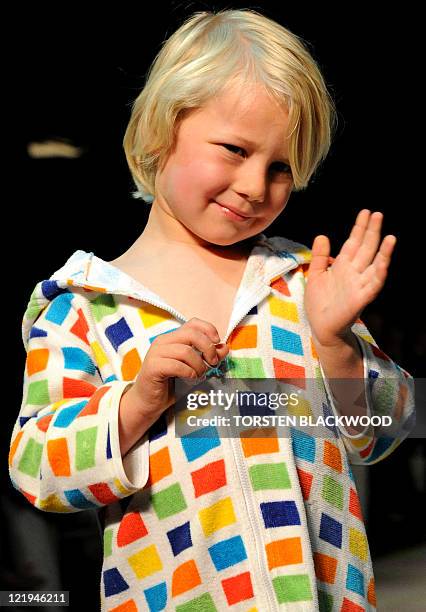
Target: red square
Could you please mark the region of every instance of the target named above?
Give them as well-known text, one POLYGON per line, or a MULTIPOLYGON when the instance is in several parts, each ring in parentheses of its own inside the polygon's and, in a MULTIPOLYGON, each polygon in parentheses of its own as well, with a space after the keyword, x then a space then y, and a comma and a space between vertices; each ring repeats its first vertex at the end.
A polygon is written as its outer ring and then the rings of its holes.
POLYGON ((344 597, 342 605, 340 612, 365 612, 365 608, 348 599, 344 597))
POLYGON ((241 601, 249 599, 253 597, 253 590, 251 581, 250 572, 246 572, 236 576, 222 580, 223 589, 229 605, 232 605, 241 601))
POLYGON ((198 470, 191 472, 195 495, 197 497, 220 488, 227 484, 224 461, 223 459, 210 463, 198 470))
POLYGON ((358 496, 356 492, 353 488, 350 489, 349 508, 350 512, 361 521, 363 520, 362 516, 362 512, 358 496))
POLYGON ((310 493, 313 477, 312 473, 306 471, 299 468, 297 468, 297 471, 299 479, 304 500, 310 499, 309 498, 310 493))

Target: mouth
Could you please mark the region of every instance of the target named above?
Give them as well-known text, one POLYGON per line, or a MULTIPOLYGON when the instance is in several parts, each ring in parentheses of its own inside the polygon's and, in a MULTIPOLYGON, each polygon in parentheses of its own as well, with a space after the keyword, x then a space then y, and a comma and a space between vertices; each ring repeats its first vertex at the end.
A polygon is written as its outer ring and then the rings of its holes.
POLYGON ((253 217, 251 217, 241 213, 241 212, 235 209, 228 206, 222 205, 217 202, 213 203, 217 204, 224 214, 231 218, 235 220, 241 221, 245 221, 251 218, 253 217))

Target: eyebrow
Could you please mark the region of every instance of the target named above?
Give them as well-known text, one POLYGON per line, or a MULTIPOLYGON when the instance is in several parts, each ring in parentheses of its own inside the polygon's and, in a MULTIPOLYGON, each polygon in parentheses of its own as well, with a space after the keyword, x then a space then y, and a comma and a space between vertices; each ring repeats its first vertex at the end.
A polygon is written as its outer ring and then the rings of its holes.
MULTIPOLYGON (((230 134, 229 138, 239 140, 247 146, 255 147, 256 143, 244 137, 238 135, 234 135, 230 134)), ((279 154, 283 161, 289 164, 289 160, 285 154, 279 154)))

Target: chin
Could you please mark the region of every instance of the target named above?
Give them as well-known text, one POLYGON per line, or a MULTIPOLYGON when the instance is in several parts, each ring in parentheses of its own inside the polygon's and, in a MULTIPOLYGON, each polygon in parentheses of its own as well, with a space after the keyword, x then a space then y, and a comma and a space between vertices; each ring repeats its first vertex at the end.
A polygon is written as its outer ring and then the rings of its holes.
POLYGON ((239 239, 224 239, 210 240, 210 243, 219 247, 224 247, 224 248, 228 247, 239 246, 243 244, 247 244, 251 242, 255 237, 256 236, 250 236, 252 237, 247 237, 239 239))

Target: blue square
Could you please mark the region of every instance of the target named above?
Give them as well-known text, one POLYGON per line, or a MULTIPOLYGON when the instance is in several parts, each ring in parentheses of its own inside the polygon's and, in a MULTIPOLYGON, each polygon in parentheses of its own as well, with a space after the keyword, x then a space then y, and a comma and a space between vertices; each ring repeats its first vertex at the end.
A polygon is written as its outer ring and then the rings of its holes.
POLYGON ((103 571, 103 579, 104 583, 105 597, 109 597, 117 594, 129 589, 129 586, 119 571, 116 567, 103 571))
POLYGON ((46 280, 41 282, 41 289, 44 296, 51 302, 54 298, 60 294, 64 293, 68 293, 68 298, 66 299, 73 300, 73 295, 67 290, 69 289, 60 288, 56 280, 46 280))
POLYGON ((66 369, 77 370, 88 373, 95 376, 96 371, 96 367, 91 358, 85 351, 77 347, 63 347, 62 349, 64 360, 64 368, 66 369))
POLYGON ((59 411, 53 423, 54 427, 68 427, 74 420, 87 404, 89 400, 85 400, 83 401, 71 406, 63 407, 61 411, 59 411))
POLYGON ((365 596, 364 583, 364 577, 361 571, 353 565, 349 564, 347 569, 346 588, 358 594, 363 597, 365 596))
POLYGON ((47 337, 48 333, 44 330, 35 326, 34 325, 31 329, 29 337, 29 339, 37 337, 47 337))
POLYGON ((158 612, 166 608, 167 598, 167 587, 165 581, 154 586, 144 590, 145 597, 147 601, 149 608, 149 612, 158 612))
POLYGON ((342 524, 328 515, 322 512, 321 520, 319 537, 324 540, 337 547, 337 548, 341 548, 342 542, 342 524))
POLYGON ((212 449, 220 445, 217 429, 213 426, 208 426, 197 430, 181 437, 181 444, 188 460, 188 461, 192 461, 203 455, 212 449))
POLYGON ((277 501, 275 502, 260 503, 260 506, 266 528, 293 525, 300 525, 300 519, 297 507, 294 501, 277 501))
POLYGON ((126 341, 131 338, 133 338, 133 335, 124 317, 122 317, 118 322, 107 327, 105 331, 106 336, 115 350, 117 351, 118 347, 126 341))
POLYGON ((177 556, 179 553, 193 545, 192 542, 190 529, 190 525, 189 521, 167 532, 167 536, 169 540, 174 556, 177 556))
POLYGON ((211 557, 216 569, 219 571, 236 564, 247 558, 246 551, 241 536, 236 536, 225 540, 224 540, 213 545, 208 549, 211 557))
POLYGON ((74 297, 74 295, 67 291, 54 298, 46 312, 45 318, 49 321, 58 325, 62 325, 72 307, 71 303, 74 297))
POLYGON ((298 355, 303 355, 303 349, 301 341, 300 335, 285 329, 273 325, 271 326, 272 334, 272 344, 274 349, 287 352, 298 355))
POLYGON ((65 490, 64 494, 68 502, 75 507, 80 509, 93 508, 98 508, 97 504, 95 504, 87 499, 79 489, 73 489, 69 490, 65 490))
POLYGON ((370 456, 365 459, 365 463, 369 463, 373 461, 385 453, 390 446, 395 442, 394 438, 386 436, 382 436, 377 439, 375 446, 374 444, 373 450, 370 456))
POLYGON ((315 462, 315 455, 316 445, 315 438, 309 435, 302 431, 298 430, 294 428, 291 428, 292 443, 293 449, 294 454, 298 457, 307 461, 311 462, 315 462))
MULTIPOLYGON (((333 417, 334 415, 333 411, 330 405, 326 403, 322 403, 322 407, 324 419, 327 419, 327 417, 333 417)), ((333 434, 333 437, 337 438, 338 434, 336 426, 332 424, 327 424, 327 421, 325 421, 325 427, 330 430, 333 434)), ((332 422, 335 419, 331 419, 332 422)))

